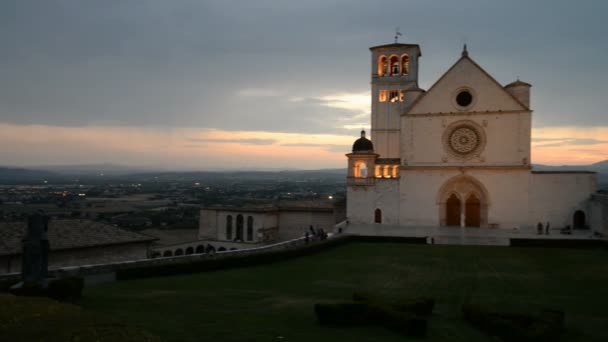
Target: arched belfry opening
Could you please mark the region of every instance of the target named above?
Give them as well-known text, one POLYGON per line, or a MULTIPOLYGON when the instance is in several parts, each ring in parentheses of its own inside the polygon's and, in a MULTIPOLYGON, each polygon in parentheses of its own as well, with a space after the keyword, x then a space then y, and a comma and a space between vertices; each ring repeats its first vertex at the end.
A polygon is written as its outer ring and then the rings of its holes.
POLYGON ((405 54, 401 56, 401 73, 402 75, 406 75, 409 74, 409 56, 406 54, 405 54))
POLYGON ((387 71, 387 57, 383 55, 378 58, 378 72, 377 70, 378 76, 382 77, 386 75, 387 71))
POLYGON ((390 63, 390 72, 391 76, 395 76, 400 74, 400 68, 399 61, 399 57, 395 55, 391 56, 389 61, 390 63))
POLYGON ((439 226, 472 227, 487 227, 488 223, 488 215, 489 197, 487 191, 481 182, 474 178, 466 175, 460 175, 452 178, 445 182, 437 194, 437 199, 439 222, 439 226))

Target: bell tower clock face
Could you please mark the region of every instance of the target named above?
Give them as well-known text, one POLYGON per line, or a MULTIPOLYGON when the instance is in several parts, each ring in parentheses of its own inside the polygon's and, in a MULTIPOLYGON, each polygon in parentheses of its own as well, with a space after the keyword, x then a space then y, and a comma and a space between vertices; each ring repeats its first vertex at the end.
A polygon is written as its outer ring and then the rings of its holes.
POLYGON ((479 155, 485 145, 485 135, 482 127, 471 121, 467 120, 455 122, 446 129, 443 135, 443 139, 444 149, 451 155, 460 159, 469 159, 479 155))

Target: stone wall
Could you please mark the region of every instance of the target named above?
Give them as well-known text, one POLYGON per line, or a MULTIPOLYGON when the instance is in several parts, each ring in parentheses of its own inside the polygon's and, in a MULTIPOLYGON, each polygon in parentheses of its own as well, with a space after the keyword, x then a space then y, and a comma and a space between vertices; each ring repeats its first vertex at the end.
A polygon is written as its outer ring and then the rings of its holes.
POLYGON ((575 212, 579 210, 585 213, 587 222, 589 222, 591 211, 591 195, 596 192, 597 187, 596 174, 590 173, 532 173, 531 182, 531 196, 530 200, 531 206, 530 220, 533 222, 550 222, 554 228, 560 228, 573 225, 573 217, 575 212))
POLYGON ((376 209, 382 210, 382 223, 395 225, 399 224, 399 192, 400 190, 399 179, 371 179, 375 185, 369 186, 348 186, 347 193, 347 220, 352 223, 370 224, 374 223, 374 214, 376 209))
POLYGON ((311 225, 316 229, 322 229, 327 232, 332 232, 335 225, 334 213, 332 210, 320 211, 299 211, 281 210, 279 213, 279 240, 288 240, 302 237, 311 225))
MULTIPOLYGON (((127 243, 123 244, 82 248, 51 251, 49 255, 49 269, 55 269, 63 267, 96 264, 102 264, 132 260, 144 259, 148 257, 148 252, 149 242, 138 242, 136 243, 127 243)), ((6 273, 21 272, 21 265, 22 255, 10 255, 8 256, 0 256, 0 274, 6 273)))
POLYGON ((600 193, 592 195, 591 206, 591 216, 590 225, 592 230, 600 233, 604 235, 604 236, 608 236, 608 194, 598 194, 600 193))

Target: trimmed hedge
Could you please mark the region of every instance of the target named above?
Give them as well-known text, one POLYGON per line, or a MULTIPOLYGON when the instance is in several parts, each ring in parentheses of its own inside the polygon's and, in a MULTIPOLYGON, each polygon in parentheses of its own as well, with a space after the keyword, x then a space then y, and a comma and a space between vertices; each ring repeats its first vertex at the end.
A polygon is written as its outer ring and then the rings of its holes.
POLYGON ((367 303, 340 303, 336 304, 315 304, 314 310, 320 324, 330 326, 337 326, 341 327, 348 326, 371 325, 381 326, 393 331, 409 336, 418 337, 422 337, 426 336, 427 328, 427 321, 424 317, 419 317, 406 313, 397 311, 390 308, 379 305, 367 303))
POLYGON ((602 240, 596 239, 542 239, 540 238, 536 239, 510 238, 510 246, 515 247, 544 247, 567 248, 599 248, 608 246, 606 242, 602 240))
POLYGON ((63 279, 54 280, 50 282, 46 292, 48 297, 55 299, 59 301, 67 301, 72 302, 77 300, 82 297, 82 291, 84 287, 84 279, 79 277, 68 277, 63 279))
POLYGON ((0 281, 0 292, 8 292, 11 286, 12 286, 18 283, 20 281, 16 280, 3 280, 5 281, 0 281))
POLYGON ((563 329, 565 315, 562 311, 556 310, 544 310, 538 315, 534 315, 518 313, 497 312, 488 310, 474 305, 465 304, 462 308, 464 319, 484 332, 498 337, 504 341, 530 342, 537 341, 554 341, 558 339, 560 334, 563 329))
MULTIPOLYGON (((388 306, 395 311, 409 313, 417 315, 430 315, 433 311, 435 304, 435 299, 428 297, 417 297, 419 298, 401 299, 388 303, 388 306)), ((361 292, 354 292, 352 297, 355 302, 374 303, 381 303, 383 302, 369 293, 361 292)))

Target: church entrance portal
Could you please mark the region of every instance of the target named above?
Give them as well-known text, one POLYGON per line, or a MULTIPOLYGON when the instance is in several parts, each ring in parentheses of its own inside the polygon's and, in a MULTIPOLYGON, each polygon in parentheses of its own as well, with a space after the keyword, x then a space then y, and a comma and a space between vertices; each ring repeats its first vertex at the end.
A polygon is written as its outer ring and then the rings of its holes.
POLYGON ((453 193, 448 199, 446 203, 446 226, 460 226, 461 200, 453 193))
POLYGON ((476 194, 472 194, 466 199, 465 218, 465 226, 470 227, 480 227, 480 203, 479 199, 474 195, 476 194))
POLYGON ((463 226, 470 227, 487 227, 487 216, 488 198, 486 190, 480 182, 469 176, 461 175, 448 180, 441 188, 438 194, 439 220, 441 226, 454 226, 459 227, 463 226))

